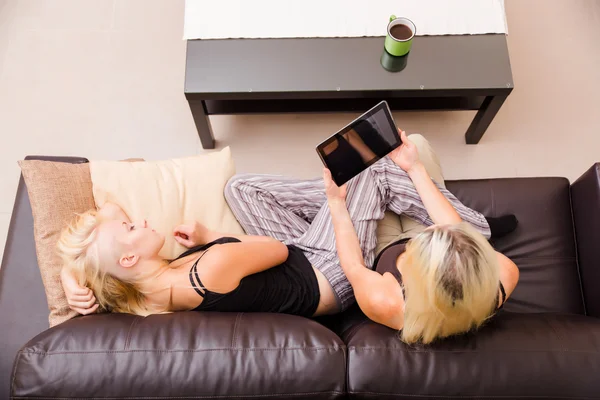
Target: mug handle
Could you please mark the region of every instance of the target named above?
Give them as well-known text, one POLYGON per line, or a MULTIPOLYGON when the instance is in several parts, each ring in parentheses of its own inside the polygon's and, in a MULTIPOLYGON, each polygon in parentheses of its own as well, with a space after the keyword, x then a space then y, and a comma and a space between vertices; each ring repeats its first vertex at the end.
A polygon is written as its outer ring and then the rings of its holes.
POLYGON ((390 22, 391 22, 397 18, 395 15, 391 15, 389 21, 390 22))

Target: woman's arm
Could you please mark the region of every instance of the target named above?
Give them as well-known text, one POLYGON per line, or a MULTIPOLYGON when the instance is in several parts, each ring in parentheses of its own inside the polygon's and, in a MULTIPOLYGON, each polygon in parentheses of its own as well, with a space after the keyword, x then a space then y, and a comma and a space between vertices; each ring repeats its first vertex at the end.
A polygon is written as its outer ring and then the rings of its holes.
MULTIPOLYGON (((426 210, 434 224, 452 224, 461 222, 462 220, 454 207, 442 193, 431 179, 423 164, 420 161, 417 147, 407 137, 405 131, 400 131, 400 135, 402 140, 402 145, 393 151, 390 155, 391 160, 407 173, 411 180, 426 210)), ((410 210, 407 210, 407 214, 410 214, 410 210)))
POLYGON ((271 268, 277 266, 286 261, 288 257, 288 249, 286 245, 274 239, 267 241, 230 243, 218 245, 209 251, 202 257, 202 262, 208 267, 203 269, 203 275, 202 279, 203 283, 212 290, 219 292, 226 292, 234 289, 239 285, 239 281, 245 277, 271 268))
MULTIPOLYGON (((70 308, 80 314, 87 315, 96 312, 99 306, 94 295, 93 291, 89 288, 80 284, 77 277, 70 269, 63 267, 60 274, 61 282, 68 303, 70 308)), ((126 222, 130 222, 129 218, 119 205, 106 201, 97 211, 97 217, 101 220, 121 220, 126 222)))
POLYGON ((335 233, 336 245, 341 266, 353 289, 358 305, 368 318, 374 321, 395 329, 401 329, 403 324, 403 300, 401 288, 390 274, 382 275, 365 267, 359 242, 351 219, 346 207, 345 197, 346 193, 345 185, 340 188, 333 182, 329 170, 324 170, 324 178, 328 197, 328 201, 335 233))
POLYGON ((223 233, 215 231, 209 231, 207 237, 207 243, 218 239, 224 237, 230 237, 235 238, 243 242, 279 242, 278 240, 271 237, 265 236, 253 235, 233 234, 223 233))
POLYGON ((462 220, 454 207, 442 193, 431 179, 424 166, 419 160, 407 172, 413 183, 432 221, 436 224, 453 224, 460 223, 462 220))
POLYGON ((345 202, 329 202, 336 239, 336 246, 342 268, 354 291, 355 297, 360 308, 369 319, 394 329, 402 329, 403 323, 403 299, 401 289, 396 280, 389 274, 382 275, 365 267, 358 239, 348 212, 345 202))
POLYGON ((244 242, 280 242, 273 238, 265 236, 249 235, 228 234, 210 230, 199 222, 195 221, 180 225, 175 228, 173 233, 176 241, 185 247, 190 248, 208 243, 223 237, 232 237, 244 242))
POLYGON ((417 147, 406 136, 406 132, 400 131, 403 144, 390 154, 390 159, 403 170, 407 173, 408 179, 403 180, 407 196, 402 205, 402 213, 425 225, 438 224, 451 224, 464 220, 468 222, 479 232, 486 237, 490 238, 490 228, 484 216, 461 203, 454 195, 445 189, 437 186, 431 179, 424 166, 420 161, 417 147))
POLYGON ((60 274, 61 282, 64 291, 70 308, 80 314, 85 315, 93 313, 98 309, 99 305, 96 301, 93 291, 87 287, 80 285, 76 277, 67 268, 63 267, 60 274))
MULTIPOLYGON (((505 290, 506 295, 506 299, 508 299, 514 290, 518 282, 520 274, 517 266, 514 262, 504 255, 502 253, 496 252, 500 267, 499 273, 501 282, 505 290)), ((501 297, 499 301, 502 301, 501 297)))

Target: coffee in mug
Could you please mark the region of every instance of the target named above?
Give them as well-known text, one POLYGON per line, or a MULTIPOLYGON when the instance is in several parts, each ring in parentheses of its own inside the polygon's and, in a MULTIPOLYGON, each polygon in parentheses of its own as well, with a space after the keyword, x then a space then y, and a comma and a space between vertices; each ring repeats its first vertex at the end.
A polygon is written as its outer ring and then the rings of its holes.
POLYGON ((392 37, 398 40, 405 40, 410 38, 413 34, 412 30, 406 25, 402 24, 398 24, 396 25, 395 25, 390 28, 390 33, 392 37))
POLYGON ((387 52, 393 56, 404 56, 410 51, 413 39, 416 33, 416 26, 410 19, 402 17, 397 17, 394 15, 390 16, 390 17, 387 29, 387 34, 384 45, 387 52))

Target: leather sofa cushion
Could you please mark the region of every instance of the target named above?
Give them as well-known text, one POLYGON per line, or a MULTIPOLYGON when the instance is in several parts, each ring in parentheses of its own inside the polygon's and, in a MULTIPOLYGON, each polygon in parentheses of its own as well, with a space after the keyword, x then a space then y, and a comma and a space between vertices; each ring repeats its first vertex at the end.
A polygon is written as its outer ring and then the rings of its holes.
POLYGON ((448 399, 457 398, 515 399, 546 398, 597 398, 600 388, 600 319, 564 314, 528 314, 501 312, 478 332, 442 340, 430 346, 409 346, 398 340, 398 332, 369 321, 364 321, 347 332, 344 338, 348 348, 348 390, 351 398, 384 398, 389 399, 440 398, 448 399))
POLYGON ((513 213, 519 221, 517 229, 513 233, 492 242, 495 248, 513 260, 520 269, 520 281, 505 307, 506 311, 525 312, 562 312, 584 314, 584 308, 576 258, 576 251, 570 200, 570 189, 568 180, 564 178, 514 178, 504 179, 446 181, 448 189, 452 192, 466 205, 492 217, 513 213))
POLYGON ((25 345, 18 354, 15 363, 12 391, 13 398, 42 396, 53 398, 73 398, 90 396, 115 398, 128 397, 143 398, 224 397, 280 398, 293 395, 294 399, 342 398, 345 388, 345 347, 340 338, 317 322, 291 315, 182 312, 171 314, 155 315, 145 318, 125 314, 97 315, 76 318, 43 332, 25 345))

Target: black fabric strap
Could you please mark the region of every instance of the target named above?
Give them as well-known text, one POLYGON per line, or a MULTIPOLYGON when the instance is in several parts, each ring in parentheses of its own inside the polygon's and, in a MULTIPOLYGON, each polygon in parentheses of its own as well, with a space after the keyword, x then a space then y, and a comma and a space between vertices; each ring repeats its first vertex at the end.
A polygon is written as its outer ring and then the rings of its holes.
POLYGON ((505 303, 506 299, 506 294, 505 289, 502 283, 503 282, 499 282, 499 286, 502 296, 502 306, 505 303))
POLYGON ((199 277, 197 270, 197 265, 198 263, 207 252, 210 248, 210 247, 203 252, 199 258, 195 261, 190 270, 189 274, 189 278, 193 288, 200 296, 204 298, 206 296, 205 295, 206 289, 203 288, 205 292, 200 291, 199 287, 197 286, 203 287, 203 285, 199 277), (194 281, 193 277, 192 276, 192 272, 196 278, 197 284, 194 281))
POLYGON ((212 293, 206 289, 200 279, 197 270, 197 265, 200 260, 212 246, 217 244, 232 243, 240 242, 240 240, 236 238, 228 237, 222 237, 207 244, 194 247, 185 252, 176 259, 179 259, 197 252, 203 251, 199 258, 194 263, 190 269, 189 274, 189 279, 191 284, 194 289, 203 299, 208 294, 212 293))
POLYGON ((205 297, 205 294, 201 291, 200 290, 196 284, 193 278, 192 273, 194 273, 199 284, 202 285, 202 284, 197 273, 196 266, 201 257, 193 264, 193 265, 189 273, 189 279, 192 286, 197 293, 203 298, 205 297))
POLYGON ((402 243, 407 243, 411 239, 409 238, 405 238, 398 240, 389 244, 384 247, 377 255, 373 263, 374 268, 376 267, 383 253, 391 247, 402 243))

